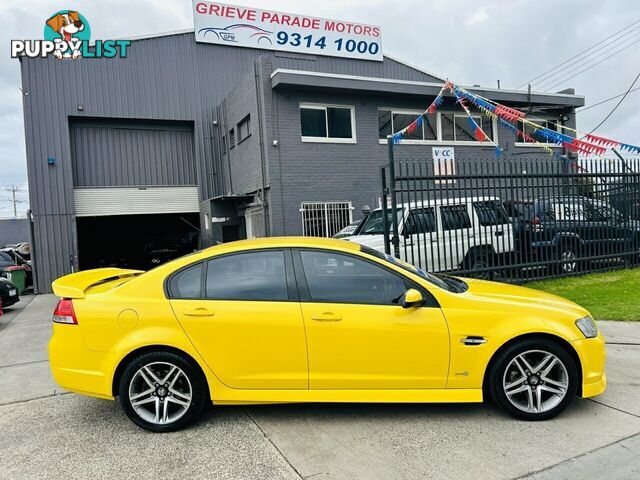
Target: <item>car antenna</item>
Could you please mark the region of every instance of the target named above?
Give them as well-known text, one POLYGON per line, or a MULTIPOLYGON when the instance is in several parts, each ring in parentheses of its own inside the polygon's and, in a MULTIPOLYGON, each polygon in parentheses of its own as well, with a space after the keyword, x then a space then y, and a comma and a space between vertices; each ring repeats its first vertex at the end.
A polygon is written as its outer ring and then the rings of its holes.
MULTIPOLYGON (((203 235, 201 229, 194 225, 184 218, 185 217, 180 216, 179 218, 187 224, 198 231, 201 235, 203 235)), ((216 245, 219 245, 223 243, 214 238, 213 236, 207 233, 203 234, 210 238, 216 245)))

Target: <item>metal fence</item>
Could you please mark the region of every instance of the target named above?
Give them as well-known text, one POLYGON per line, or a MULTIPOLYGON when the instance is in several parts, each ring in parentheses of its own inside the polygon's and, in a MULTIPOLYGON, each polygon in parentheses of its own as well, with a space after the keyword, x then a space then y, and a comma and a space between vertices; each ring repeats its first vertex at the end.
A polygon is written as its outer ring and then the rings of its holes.
POLYGON ((362 236, 381 234, 385 251, 429 271, 515 282, 640 265, 640 160, 603 159, 566 163, 551 157, 532 160, 471 159, 457 163, 454 174, 446 175, 429 160, 419 159, 397 160, 382 170, 382 207, 372 212, 360 229, 362 236))
POLYGON ((300 209, 302 220, 303 236, 327 237, 331 237, 352 222, 352 215, 353 207, 351 202, 303 202, 300 209))

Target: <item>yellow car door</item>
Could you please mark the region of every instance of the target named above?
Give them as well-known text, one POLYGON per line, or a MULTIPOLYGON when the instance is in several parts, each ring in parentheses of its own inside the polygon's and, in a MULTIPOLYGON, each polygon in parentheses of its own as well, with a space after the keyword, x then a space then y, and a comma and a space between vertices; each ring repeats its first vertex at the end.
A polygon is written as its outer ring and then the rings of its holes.
POLYGON ((407 289, 416 287, 407 278, 375 262, 355 255, 326 250, 295 250, 294 257, 308 344, 310 389, 425 389, 446 387, 449 363, 449 337, 445 318, 432 297, 424 290, 425 303, 422 307, 404 308, 397 303, 407 289))
POLYGON ((308 389, 308 368, 304 326, 288 249, 270 249, 237 253, 215 257, 182 270, 173 275, 168 282, 168 292, 174 312, 195 347, 213 373, 228 387, 243 389, 308 389))

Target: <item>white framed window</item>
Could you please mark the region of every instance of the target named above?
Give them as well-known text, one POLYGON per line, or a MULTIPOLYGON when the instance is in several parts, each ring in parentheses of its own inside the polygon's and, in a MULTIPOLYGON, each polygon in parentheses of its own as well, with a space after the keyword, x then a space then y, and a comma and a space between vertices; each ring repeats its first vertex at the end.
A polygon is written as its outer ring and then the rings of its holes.
MULTIPOLYGON (((422 129, 417 129, 411 134, 406 134, 400 142, 404 144, 441 145, 487 146, 488 141, 480 142, 473 136, 473 131, 467 115, 463 112, 450 112, 444 111, 429 115, 423 123, 422 129)), ((379 143, 386 144, 388 135, 397 132, 411 123, 423 112, 415 110, 404 110, 384 107, 378 109, 379 143)), ((492 142, 498 143, 497 132, 497 120, 480 113, 470 115, 482 129, 492 142)))
MULTIPOLYGON (((533 135, 533 131, 537 128, 519 121, 518 127, 520 131, 537 140, 539 144, 552 147, 559 147, 559 145, 552 143, 547 143, 543 141, 539 141, 540 137, 533 135)), ((557 120, 553 120, 538 118, 531 118, 527 117, 528 120, 536 124, 553 131, 559 131, 557 124, 557 120)), ((530 146, 535 143, 522 137, 516 137, 515 146, 530 146)))
POLYGON ((320 104, 300 103, 301 139, 304 142, 337 143, 348 143, 353 144, 357 143, 356 138, 355 107, 347 105, 338 105, 320 104))
POLYGON ((353 208, 351 201, 344 201, 340 202, 302 202, 300 210, 302 218, 302 226, 303 236, 318 237, 331 237, 348 225, 352 222, 353 208))
MULTIPOLYGON (((379 108, 378 115, 379 139, 386 141, 387 136, 391 134, 399 131, 409 125, 419 117, 424 112, 416 110, 408 110, 385 108, 379 108)), ((410 134, 406 134, 403 138, 403 143, 414 143, 421 144, 438 143, 437 115, 427 115, 422 127, 417 129, 410 134)))

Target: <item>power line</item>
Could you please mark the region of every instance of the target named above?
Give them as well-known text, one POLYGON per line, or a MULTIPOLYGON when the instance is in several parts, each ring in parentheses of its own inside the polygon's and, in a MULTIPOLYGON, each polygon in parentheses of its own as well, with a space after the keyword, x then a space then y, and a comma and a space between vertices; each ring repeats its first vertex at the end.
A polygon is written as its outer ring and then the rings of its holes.
POLYGON ((629 93, 632 93, 636 91, 640 90, 640 87, 636 87, 631 90, 627 93, 622 93, 611 97, 588 106, 577 109, 576 110, 575 112, 578 113, 582 112, 603 104, 613 100, 629 93))
MULTIPOLYGON (((640 39, 640 35, 636 34, 620 42, 614 42, 593 52, 586 57, 575 61, 558 70, 543 80, 536 82, 536 89, 540 90, 551 83, 556 82, 558 78, 567 73, 567 70, 571 71, 582 66, 598 59, 612 51, 627 45, 625 42, 630 41, 635 41, 640 39), (605 50, 591 58, 589 57, 604 49, 605 50)), ((637 32, 640 34, 640 27, 637 32)))
POLYGON ((617 51, 611 54, 597 62, 582 70, 577 73, 564 78, 554 84, 546 89, 545 92, 547 92, 557 87, 563 83, 583 73, 600 64, 610 58, 618 54, 634 45, 640 41, 640 38, 632 43, 617 51))
POLYGON ((532 85, 541 85, 548 84, 555 77, 561 76, 565 72, 568 70, 589 62, 600 56, 618 48, 623 45, 628 41, 638 38, 638 33, 640 33, 640 26, 629 31, 623 35, 610 42, 605 44, 582 57, 574 60, 568 63, 563 67, 558 69, 551 73, 542 77, 537 81, 532 83, 532 85))
MULTIPOLYGON (((594 132, 607 121, 620 105, 625 99, 640 77, 640 71, 631 84, 626 92, 620 100, 616 105, 602 121, 593 129, 586 135, 589 135, 594 132)), ((584 138, 586 137, 581 137, 584 138)))
POLYGON ((621 30, 620 30, 606 38, 582 51, 570 58, 532 79, 519 86, 518 89, 522 88, 532 82, 564 65, 568 62, 582 55, 592 49, 600 45, 610 39, 614 37, 633 26, 640 23, 640 19, 634 22, 621 30))

